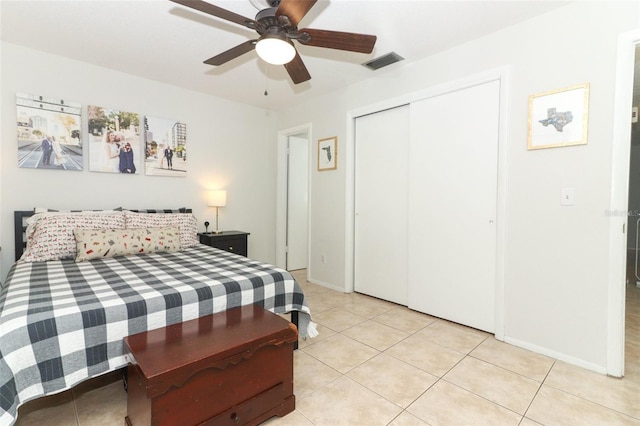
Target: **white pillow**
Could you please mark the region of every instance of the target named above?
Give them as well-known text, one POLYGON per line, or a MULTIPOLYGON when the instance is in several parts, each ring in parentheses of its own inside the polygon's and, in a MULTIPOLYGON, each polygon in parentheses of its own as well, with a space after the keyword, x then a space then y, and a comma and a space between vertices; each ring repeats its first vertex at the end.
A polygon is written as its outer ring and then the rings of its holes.
POLYGON ((20 260, 27 262, 57 260, 76 257, 76 243, 73 233, 73 229, 96 229, 125 228, 125 222, 124 214, 120 212, 107 211, 102 212, 54 213, 38 213, 27 219, 27 247, 20 260))
POLYGON ((197 233, 197 220, 192 214, 180 213, 172 213, 168 214, 160 213, 137 213, 125 210, 124 214, 127 228, 158 228, 171 226, 175 226, 179 227, 181 246, 182 249, 194 246, 199 244, 197 233))

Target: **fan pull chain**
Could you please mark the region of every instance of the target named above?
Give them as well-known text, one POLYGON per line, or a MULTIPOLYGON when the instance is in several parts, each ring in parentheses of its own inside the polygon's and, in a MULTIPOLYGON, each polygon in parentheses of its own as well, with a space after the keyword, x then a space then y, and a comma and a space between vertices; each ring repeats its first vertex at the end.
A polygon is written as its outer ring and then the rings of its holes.
POLYGON ((264 96, 268 96, 268 92, 267 88, 268 84, 268 66, 265 62, 264 64, 265 68, 265 87, 264 96))

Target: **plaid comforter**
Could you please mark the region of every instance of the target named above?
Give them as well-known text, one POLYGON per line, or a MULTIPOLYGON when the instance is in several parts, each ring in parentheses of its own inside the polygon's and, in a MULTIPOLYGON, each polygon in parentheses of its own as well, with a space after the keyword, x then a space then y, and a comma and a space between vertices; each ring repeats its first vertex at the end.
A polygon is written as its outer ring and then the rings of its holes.
POLYGON ((304 338, 310 321, 309 312, 302 290, 288 272, 270 265, 203 245, 199 245, 179 252, 149 254, 94 260, 77 264, 72 260, 15 264, 10 271, 6 282, 0 293, 0 425, 11 425, 16 419, 18 406, 31 399, 65 390, 86 379, 127 365, 123 352, 123 337, 243 305, 258 304, 275 313, 299 311, 299 335, 304 338))

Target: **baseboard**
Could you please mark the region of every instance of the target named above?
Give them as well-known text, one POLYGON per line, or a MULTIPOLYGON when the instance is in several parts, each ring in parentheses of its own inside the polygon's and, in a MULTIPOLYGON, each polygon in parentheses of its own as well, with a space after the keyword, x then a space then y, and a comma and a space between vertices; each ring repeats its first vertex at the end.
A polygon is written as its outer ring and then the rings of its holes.
POLYGON ((342 293, 346 293, 343 287, 339 287, 329 283, 314 279, 311 277, 309 277, 307 282, 337 291, 342 293))
POLYGON ((576 358, 553 350, 516 339, 505 336, 504 342, 511 344, 518 347, 532 351, 573 365, 606 375, 607 371, 606 366, 599 365, 576 358))

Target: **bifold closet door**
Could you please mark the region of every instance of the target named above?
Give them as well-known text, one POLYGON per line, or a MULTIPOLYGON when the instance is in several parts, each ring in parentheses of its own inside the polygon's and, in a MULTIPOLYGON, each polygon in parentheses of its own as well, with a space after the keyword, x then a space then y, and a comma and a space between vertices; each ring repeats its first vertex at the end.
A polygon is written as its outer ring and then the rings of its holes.
POLYGON ((494 332, 495 320, 497 173, 499 130, 499 81, 493 81, 412 103, 410 115, 411 125, 409 152, 409 233, 408 254, 409 308, 486 331, 494 332))
POLYGON ((356 118, 355 123, 355 212, 354 235, 354 287, 355 291, 407 306, 407 203, 408 181, 409 106, 401 106, 395 108, 356 118))

